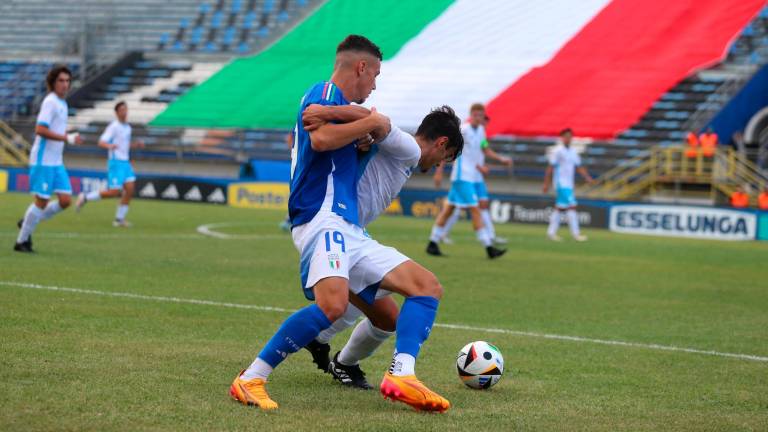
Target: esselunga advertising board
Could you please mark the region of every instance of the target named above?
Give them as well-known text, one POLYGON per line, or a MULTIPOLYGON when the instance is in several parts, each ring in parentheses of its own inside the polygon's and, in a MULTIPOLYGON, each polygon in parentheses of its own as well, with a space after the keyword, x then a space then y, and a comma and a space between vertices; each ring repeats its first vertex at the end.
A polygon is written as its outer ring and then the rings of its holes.
POLYGON ((628 204, 610 206, 609 229, 616 232, 638 234, 723 240, 752 240, 756 239, 757 223, 757 216, 753 212, 716 208, 681 206, 643 205, 628 204))

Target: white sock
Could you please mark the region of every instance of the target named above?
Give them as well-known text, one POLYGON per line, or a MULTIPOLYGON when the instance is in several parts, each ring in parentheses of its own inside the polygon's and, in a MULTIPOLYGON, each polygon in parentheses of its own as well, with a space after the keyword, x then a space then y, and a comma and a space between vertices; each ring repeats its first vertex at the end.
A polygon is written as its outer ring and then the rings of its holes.
POLYGON ((459 219, 461 214, 461 209, 456 208, 448 219, 445 226, 443 228, 443 238, 448 236, 452 228, 456 223, 459 219))
POLYGON ((126 205, 120 204, 117 208, 115 219, 120 221, 124 220, 130 206, 126 205))
POLYGON ((494 226, 491 217, 489 209, 481 209, 481 216, 487 231, 492 240, 496 237, 494 226))
POLYGON ((273 369, 270 365, 263 360, 257 357, 247 370, 242 374, 241 378, 245 380, 251 380, 257 378, 262 379, 266 381, 269 375, 272 373, 273 369))
POLYGON ((578 215, 574 209, 570 209, 567 211, 567 215, 568 223, 572 234, 575 238, 580 235, 579 223, 578 219, 578 215))
POLYGON ((47 205, 43 211, 42 210, 41 220, 47 220, 51 218, 56 214, 63 210, 60 205, 58 201, 50 201, 47 205))
POLYGON ((397 376, 415 375, 415 359, 412 355, 403 353, 395 353, 390 367, 389 371, 392 375, 397 376))
POLYGON ((372 325, 369 319, 365 319, 358 324, 353 331, 348 341, 338 355, 338 359, 341 364, 348 366, 352 366, 357 364, 362 360, 370 356, 385 341, 396 332, 389 332, 379 329, 372 325))
POLYGON ((554 209, 550 216, 550 220, 548 230, 547 232, 549 236, 554 236, 559 228, 560 222, 560 210, 554 209))
POLYGON ((344 315, 332 323, 330 327, 320 332, 320 334, 314 339, 318 342, 327 344, 338 333, 354 325, 358 317, 362 316, 362 312, 356 307, 350 303, 344 315))
POLYGON ((27 241, 37 225, 42 218, 43 210, 39 209, 33 202, 28 208, 25 214, 21 229, 17 238, 17 243, 23 243, 27 241))
POLYGON ((434 225, 433 225, 430 237, 430 241, 438 243, 443 237, 445 233, 445 227, 440 227, 436 224, 434 225))
POLYGON ((86 193, 85 197, 87 201, 96 201, 100 199, 101 199, 100 191, 96 190, 86 193))
POLYGON ((492 239, 489 234, 486 228, 484 227, 483 227, 476 231, 475 231, 477 239, 485 246, 487 247, 492 245, 492 239))

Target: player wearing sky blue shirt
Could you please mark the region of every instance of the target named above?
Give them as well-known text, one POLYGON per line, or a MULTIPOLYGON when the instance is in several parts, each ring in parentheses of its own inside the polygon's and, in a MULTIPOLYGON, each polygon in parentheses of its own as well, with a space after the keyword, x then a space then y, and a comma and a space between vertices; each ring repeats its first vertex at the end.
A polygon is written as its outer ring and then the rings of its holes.
POLYGON ((574 194, 575 174, 577 170, 589 184, 594 181, 585 168, 581 166, 581 159, 571 144, 573 134, 570 128, 562 130, 560 134, 562 145, 555 148, 549 156, 549 165, 546 171, 542 191, 547 193, 551 181, 555 185, 556 199, 555 209, 551 213, 549 226, 547 232, 548 237, 554 241, 563 241, 557 234, 561 219, 561 214, 566 214, 573 239, 580 241, 586 241, 587 237, 580 234, 578 216, 576 212, 577 203, 574 194))
POLYGON ((143 148, 145 144, 141 141, 132 141, 132 129, 127 120, 128 108, 126 102, 118 102, 114 108, 117 119, 112 121, 107 127, 99 139, 98 146, 108 150, 108 161, 107 165, 108 171, 108 189, 103 191, 95 190, 88 193, 81 193, 78 197, 75 210, 80 211, 87 202, 94 201, 104 198, 112 198, 121 197, 120 203, 117 208, 113 226, 118 227, 127 227, 131 224, 125 220, 129 207, 129 203, 134 192, 134 187, 136 178, 130 160, 130 149, 134 147, 143 148))
POLYGON ((72 73, 64 66, 56 66, 49 71, 46 78, 46 85, 50 92, 45 98, 40 108, 35 129, 36 136, 30 155, 30 190, 34 195, 34 201, 28 208, 22 220, 18 222, 19 231, 14 250, 20 252, 33 252, 31 235, 40 221, 47 220, 68 207, 71 202, 72 191, 69 177, 63 162, 63 149, 65 142, 79 145, 82 141, 78 134, 67 135, 67 126, 68 108, 65 98, 70 86, 72 73), (49 201, 53 194, 57 194, 57 201, 49 201))

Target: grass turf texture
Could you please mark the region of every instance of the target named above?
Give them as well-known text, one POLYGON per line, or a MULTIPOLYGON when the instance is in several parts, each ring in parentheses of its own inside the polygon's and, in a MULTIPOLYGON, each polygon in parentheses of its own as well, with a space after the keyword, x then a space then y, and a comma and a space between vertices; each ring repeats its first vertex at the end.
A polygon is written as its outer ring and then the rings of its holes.
MULTIPOLYGON (((416 366, 419 376, 454 405, 446 415, 420 414, 403 405, 385 402, 376 391, 363 392, 343 388, 315 369, 306 350, 296 354, 275 371, 268 388, 282 408, 270 414, 231 401, 226 391, 235 374, 247 365, 287 315, 283 313, 47 291, 0 285, 0 430, 468 430, 768 430, 768 362, 435 327, 416 366), (454 362, 460 347, 473 340, 486 340, 500 347, 506 362, 505 376, 490 392, 467 389, 457 378, 454 362)), ((446 289, 437 322, 696 348, 768 357, 768 296, 765 265, 768 244, 718 242, 619 235, 603 231, 588 231, 589 243, 546 241, 543 226, 507 225, 496 229, 510 240, 510 252, 498 261, 488 262, 465 221, 455 227, 455 245, 443 246, 449 258, 430 258, 423 252, 431 221, 386 216, 369 229, 381 242, 395 246, 436 273, 446 289)), ((135 201, 127 218, 136 224, 130 229, 111 228, 116 201, 90 202, 80 215, 70 210, 39 226, 34 238, 37 254, 30 256, 10 251, 16 235, 15 223, 31 200, 27 195, 0 193, 0 281, 291 308, 306 305, 298 285, 298 256, 287 234, 278 231, 281 212, 244 210, 216 206, 135 201), (197 225, 231 221, 219 231, 248 236, 225 241, 196 234, 197 225)), ((376 385, 389 362, 394 341, 390 341, 362 366, 376 385)), ((345 342, 348 332, 334 339, 332 353, 345 342)))

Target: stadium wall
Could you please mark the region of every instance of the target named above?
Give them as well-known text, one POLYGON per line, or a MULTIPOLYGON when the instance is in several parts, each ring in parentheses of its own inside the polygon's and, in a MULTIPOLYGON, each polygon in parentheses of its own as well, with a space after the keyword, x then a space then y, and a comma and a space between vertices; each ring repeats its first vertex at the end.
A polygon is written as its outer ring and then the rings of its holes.
MULTIPOLYGON (((680 206, 594 200, 583 200, 579 202, 578 214, 582 227, 604 229, 620 233, 719 240, 768 240, 768 212, 748 209, 721 208, 708 206, 680 206)), ((231 179, 152 175, 138 177, 136 191, 137 198, 225 205, 241 208, 287 210, 289 187, 285 182, 244 182, 231 179)), ((513 223, 546 224, 553 209, 553 198, 544 196, 491 194, 490 208, 492 219, 499 224, 513 223)), ((444 191, 409 189, 403 191, 387 210, 387 214, 429 218, 435 218, 440 209, 445 195, 444 191)), ((69 170, 74 193, 107 188, 106 172, 97 170, 69 170)), ((28 169, 5 168, 0 170, 0 191, 29 192, 28 169)))

